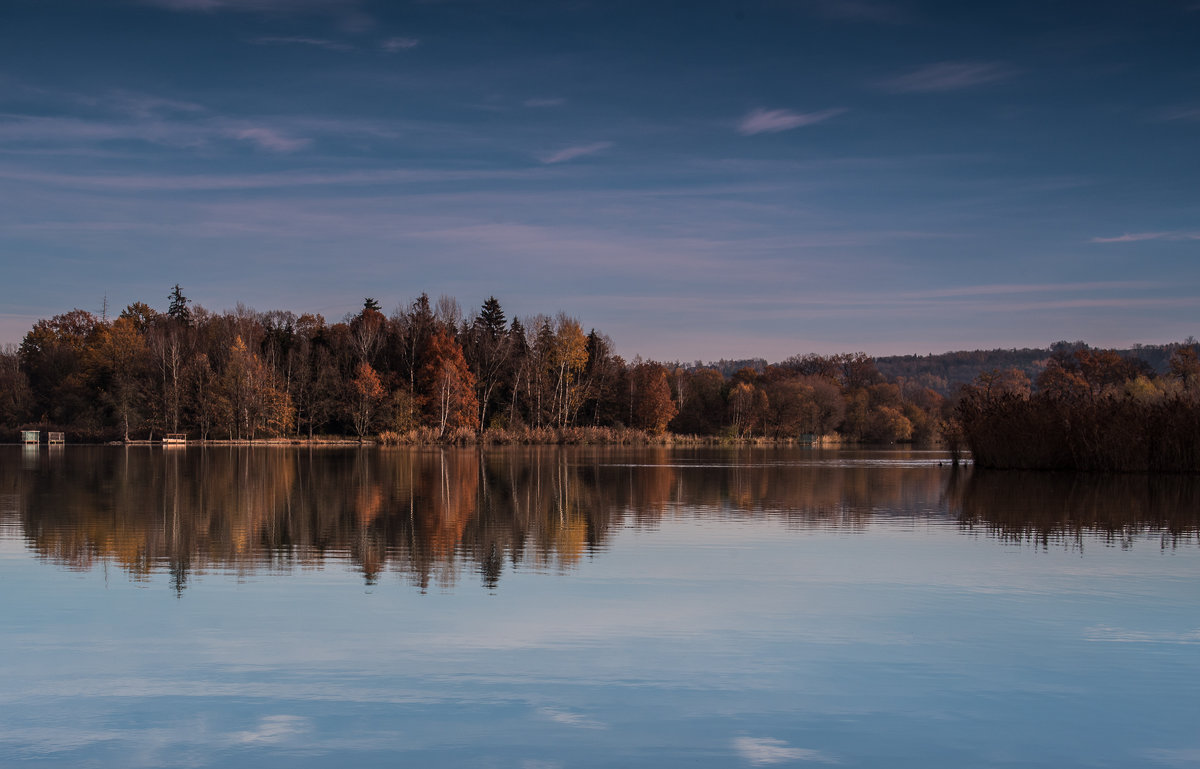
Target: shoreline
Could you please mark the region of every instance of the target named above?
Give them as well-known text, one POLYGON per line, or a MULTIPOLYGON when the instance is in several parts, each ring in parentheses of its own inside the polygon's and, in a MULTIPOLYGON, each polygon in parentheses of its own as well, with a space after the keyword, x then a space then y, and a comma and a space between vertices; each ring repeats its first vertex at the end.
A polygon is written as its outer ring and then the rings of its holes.
MULTIPOLYGON (((766 447, 785 446, 823 448, 864 445, 848 441, 836 435, 805 438, 698 436, 663 434, 594 435, 589 432, 579 434, 530 434, 493 436, 485 433, 466 440, 461 436, 446 436, 441 439, 415 435, 389 440, 376 435, 362 439, 343 437, 233 439, 188 439, 184 442, 166 442, 160 439, 102 440, 85 440, 67 441, 69 445, 179 448, 192 447, 217 447, 230 446, 335 448, 358 447, 398 448, 444 447, 563 446, 662 447, 766 447)), ((36 444, 13 444, 54 448, 65 444, 48 444, 43 441, 36 444)), ((908 443, 892 445, 917 447, 908 443)))

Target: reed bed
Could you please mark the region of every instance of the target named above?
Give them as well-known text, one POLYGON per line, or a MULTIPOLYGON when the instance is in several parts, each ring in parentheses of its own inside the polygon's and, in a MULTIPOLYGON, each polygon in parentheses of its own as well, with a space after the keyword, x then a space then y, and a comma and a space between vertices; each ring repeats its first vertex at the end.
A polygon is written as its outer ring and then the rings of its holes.
POLYGON ((964 401, 957 410, 964 436, 977 466, 996 469, 1073 470, 1121 472, 1200 473, 1200 401, 1176 396, 1150 401, 1112 395, 1091 399, 1057 399, 1038 393, 1027 399, 1013 395, 964 401))
POLYGON ((478 433, 466 428, 449 430, 442 434, 434 428, 422 427, 402 432, 386 431, 379 434, 378 443, 387 446, 436 445, 475 445, 494 446, 517 445, 583 445, 648 446, 795 445, 797 440, 762 437, 703 436, 668 433, 654 433, 632 428, 606 427, 534 427, 525 426, 514 428, 494 428, 478 433))

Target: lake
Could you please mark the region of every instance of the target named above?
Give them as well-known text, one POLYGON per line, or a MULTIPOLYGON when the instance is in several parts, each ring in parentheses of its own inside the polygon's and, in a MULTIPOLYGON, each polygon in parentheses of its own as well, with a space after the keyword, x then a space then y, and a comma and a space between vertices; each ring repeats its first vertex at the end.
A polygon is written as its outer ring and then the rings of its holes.
POLYGON ((459 449, 0 447, 0 765, 94 767, 685 767, 816 766, 820 767, 1200 767, 1200 482, 1197 478, 993 473, 953 467, 942 453, 911 450, 535 448, 459 449))

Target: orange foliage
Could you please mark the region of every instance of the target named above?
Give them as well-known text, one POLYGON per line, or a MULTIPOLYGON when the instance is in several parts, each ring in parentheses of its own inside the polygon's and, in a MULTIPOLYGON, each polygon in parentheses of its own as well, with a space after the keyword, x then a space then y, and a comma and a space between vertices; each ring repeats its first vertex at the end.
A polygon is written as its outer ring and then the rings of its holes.
POLYGON ((418 383, 427 417, 431 419, 441 435, 447 430, 461 427, 475 430, 479 428, 478 402, 475 393, 475 378, 466 364, 461 346, 450 334, 439 330, 432 335, 426 352, 427 358, 418 383))

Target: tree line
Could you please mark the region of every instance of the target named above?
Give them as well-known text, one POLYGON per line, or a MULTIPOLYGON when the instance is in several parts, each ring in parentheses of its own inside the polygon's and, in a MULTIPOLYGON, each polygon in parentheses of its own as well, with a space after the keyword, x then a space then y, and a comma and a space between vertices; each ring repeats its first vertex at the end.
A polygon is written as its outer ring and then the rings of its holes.
MULTIPOLYGON (((344 435, 400 443, 457 442, 639 442, 659 436, 698 436, 715 439, 793 439, 811 436, 862 442, 920 442, 964 436, 976 447, 975 412, 959 408, 963 395, 980 403, 975 389, 948 391, 926 377, 884 376, 875 360, 863 353, 797 355, 772 365, 756 359, 692 365, 619 357, 610 338, 565 313, 509 319, 493 296, 466 314, 454 298, 423 295, 385 315, 379 301, 368 297, 360 310, 332 324, 315 313, 257 312, 242 305, 219 314, 193 304, 176 284, 164 312, 137 301, 112 318, 77 309, 37 322, 19 345, 0 352, 0 434, 13 438, 20 429, 62 430, 72 440, 152 440, 174 432, 196 439, 246 440, 344 435)), ((1054 389, 1058 370, 1071 370, 1075 354, 1101 355, 1085 346, 1063 344, 1050 351, 1036 390, 1054 389)), ((1035 389, 1025 368, 985 374, 1015 391, 1035 389)), ((1158 377, 1145 362, 1103 351, 1156 388, 1171 377, 1158 377)))
POLYGON ((848 440, 903 441, 933 438, 943 414, 944 398, 927 388, 886 381, 866 354, 796 356, 775 365, 745 366, 725 374, 717 368, 619 357, 610 338, 564 313, 509 319, 494 296, 467 315, 453 297, 431 301, 426 293, 386 316, 377 300, 368 297, 359 311, 331 324, 318 314, 281 311, 257 312, 242 305, 218 314, 191 303, 175 285, 165 312, 136 301, 111 319, 78 309, 37 322, 18 346, 0 352, 0 426, 10 435, 23 428, 64 430, 74 440, 153 439, 176 432, 198 439, 250 440, 270 437, 379 436, 386 441, 444 441, 557 439, 585 428, 620 436, 624 430, 647 436, 674 434, 736 438, 794 438, 805 435, 839 436, 848 440))

